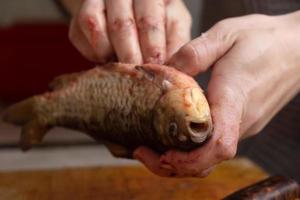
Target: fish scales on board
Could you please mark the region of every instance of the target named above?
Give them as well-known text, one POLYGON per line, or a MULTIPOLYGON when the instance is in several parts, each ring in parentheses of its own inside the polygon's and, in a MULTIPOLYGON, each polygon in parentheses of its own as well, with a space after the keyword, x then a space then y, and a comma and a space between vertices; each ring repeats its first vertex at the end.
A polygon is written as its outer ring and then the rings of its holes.
POLYGON ((111 63, 103 66, 99 66, 84 72, 62 75, 49 84, 52 91, 39 95, 34 96, 9 107, 4 113, 3 119, 8 122, 22 126, 20 143, 23 150, 28 150, 34 145, 39 144, 49 129, 56 126, 64 127, 79 130, 104 143, 115 157, 131 157, 134 149, 141 145, 145 145, 161 153, 169 149, 174 148, 181 150, 190 150, 203 144, 212 134, 212 121, 208 104, 203 92, 195 80, 171 67, 151 64, 138 65, 117 63, 111 63))

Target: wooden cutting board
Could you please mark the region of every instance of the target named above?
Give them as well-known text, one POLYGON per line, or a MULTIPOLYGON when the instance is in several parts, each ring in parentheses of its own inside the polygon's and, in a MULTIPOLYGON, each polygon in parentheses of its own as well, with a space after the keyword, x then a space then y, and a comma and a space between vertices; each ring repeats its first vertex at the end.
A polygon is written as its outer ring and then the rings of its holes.
POLYGON ((173 178, 162 178, 154 175, 141 166, 132 166, 84 168, 64 169, 37 171, 12 172, 0 173, 0 199, 9 200, 66 200, 70 199, 79 200, 92 200, 96 199, 113 200, 156 200, 160 199, 171 200, 194 200, 219 199, 254 182, 264 179, 268 175, 249 161, 245 159, 237 159, 237 160, 226 162, 218 166, 213 173, 204 179, 194 178, 187 178, 183 179, 173 178))

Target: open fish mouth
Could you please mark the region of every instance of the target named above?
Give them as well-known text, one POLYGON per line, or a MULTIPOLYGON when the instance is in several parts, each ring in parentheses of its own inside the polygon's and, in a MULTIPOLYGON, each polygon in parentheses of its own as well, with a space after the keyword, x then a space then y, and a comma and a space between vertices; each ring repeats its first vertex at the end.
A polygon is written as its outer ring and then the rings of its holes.
POLYGON ((211 136, 212 134, 212 126, 210 122, 210 120, 200 121, 196 122, 195 120, 191 121, 186 122, 186 129, 185 133, 180 133, 177 135, 172 138, 174 138, 174 142, 177 148, 178 146, 181 150, 188 151, 192 150, 201 146, 206 143, 211 136))
POLYGON ((195 143, 202 143, 210 136, 212 129, 212 128, 209 122, 207 121, 202 121, 196 122, 192 121, 188 123, 187 128, 188 126, 188 131, 191 141, 195 143))

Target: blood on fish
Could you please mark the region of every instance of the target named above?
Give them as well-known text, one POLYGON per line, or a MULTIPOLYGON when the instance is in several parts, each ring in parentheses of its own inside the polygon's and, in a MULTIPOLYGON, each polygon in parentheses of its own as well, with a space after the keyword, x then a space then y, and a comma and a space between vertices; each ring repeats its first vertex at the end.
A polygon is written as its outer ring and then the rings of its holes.
POLYGON ((190 101, 189 103, 186 97, 186 93, 183 93, 183 99, 185 108, 186 107, 190 107, 191 105, 190 101))

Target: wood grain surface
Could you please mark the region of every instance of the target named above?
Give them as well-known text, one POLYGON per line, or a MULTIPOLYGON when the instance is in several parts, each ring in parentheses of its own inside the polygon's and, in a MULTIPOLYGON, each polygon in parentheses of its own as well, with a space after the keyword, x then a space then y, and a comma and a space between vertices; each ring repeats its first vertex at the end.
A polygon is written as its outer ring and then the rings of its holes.
POLYGON ((204 179, 192 178, 185 179, 171 178, 162 178, 154 175, 149 172, 142 166, 127 166, 119 167, 115 166, 109 167, 85 168, 63 169, 52 170, 34 171, 12 172, 0 173, 0 199, 11 200, 45 200, 69 200, 67 199, 86 200, 100 199, 109 200, 151 200, 162 199, 171 200, 216 199, 220 199, 233 192, 255 182, 265 178, 267 174, 247 160, 243 159, 227 162, 218 166, 213 173, 204 179))

